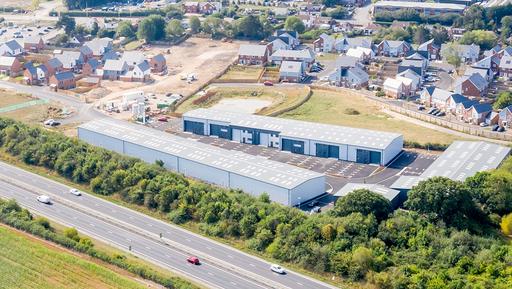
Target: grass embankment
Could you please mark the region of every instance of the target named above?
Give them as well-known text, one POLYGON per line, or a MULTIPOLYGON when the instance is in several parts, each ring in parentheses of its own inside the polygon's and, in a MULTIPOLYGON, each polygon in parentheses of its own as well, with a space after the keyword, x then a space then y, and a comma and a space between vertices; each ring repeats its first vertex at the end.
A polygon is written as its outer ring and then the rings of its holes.
POLYGON ((366 99, 365 97, 355 92, 350 91, 344 92, 338 92, 323 90, 314 90, 310 100, 298 108, 287 113, 280 115, 280 117, 346 126, 378 130, 394 132, 403 134, 406 141, 413 141, 424 144, 425 143, 448 144, 459 138, 453 135, 444 133, 400 120, 396 119, 381 111, 379 107, 366 99))
MULTIPOLYGON (((10 118, 21 121, 28 124, 40 123, 44 120, 49 117, 52 110, 57 111, 54 105, 50 104, 39 104, 31 106, 10 111, 6 112, 1 112, 0 116, 10 118)), ((20 104, 38 99, 27 94, 21 93, 14 93, 11 91, 0 89, 0 108, 5 108, 13 105, 20 104)))
POLYGON ((0 288, 101 288, 147 288, 144 285, 134 280, 134 276, 124 271, 116 272, 104 265, 97 264, 84 259, 78 255, 61 248, 1 225, 0 230, 0 275, 3 279, 0 283, 0 288))
POLYGON ((221 87, 211 86, 208 91, 212 96, 199 103, 196 101, 202 97, 197 95, 191 97, 177 107, 176 112, 178 113, 182 113, 199 108, 208 108, 213 106, 218 103, 223 99, 252 99, 267 100, 272 102, 272 104, 258 111, 257 114, 268 115, 274 112, 294 105, 301 102, 308 93, 308 89, 304 87, 267 87, 263 86, 245 87, 221 87))

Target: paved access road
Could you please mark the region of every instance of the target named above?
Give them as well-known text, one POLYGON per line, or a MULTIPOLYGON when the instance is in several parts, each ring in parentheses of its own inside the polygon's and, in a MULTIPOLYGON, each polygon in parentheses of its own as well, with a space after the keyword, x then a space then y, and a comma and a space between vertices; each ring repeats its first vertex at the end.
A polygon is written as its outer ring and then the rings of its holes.
POLYGON ((155 263, 187 274, 210 287, 234 288, 335 288, 329 285, 294 272, 288 271, 286 275, 278 275, 270 271, 268 262, 170 224, 163 222, 88 194, 77 197, 69 193, 69 187, 7 164, 0 162, 0 197, 14 198, 22 205, 53 220, 75 227, 83 233, 112 244, 126 251, 130 245, 133 252, 155 263), (56 202, 50 206, 40 204, 34 199, 39 193, 48 195, 56 202), (195 267, 187 264, 185 258, 193 254, 204 261, 204 265, 195 267))

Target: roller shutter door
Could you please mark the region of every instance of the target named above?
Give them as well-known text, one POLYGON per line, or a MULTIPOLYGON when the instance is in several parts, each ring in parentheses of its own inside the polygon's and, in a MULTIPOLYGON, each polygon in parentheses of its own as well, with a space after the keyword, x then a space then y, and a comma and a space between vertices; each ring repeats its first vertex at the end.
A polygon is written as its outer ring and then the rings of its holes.
POLYGON ((217 136, 220 138, 227 139, 231 140, 232 138, 231 128, 227 126, 225 126, 214 124, 210 124, 210 135, 217 136))
POLYGON ((302 154, 304 154, 304 142, 302 141, 287 139, 282 139, 282 150, 285 151, 289 151, 293 153, 302 154))
POLYGON ((184 131, 189 132, 200 135, 204 135, 204 124, 205 123, 186 120, 184 122, 184 131))
POLYGON ((357 149, 356 154, 356 161, 357 163, 370 164, 370 163, 375 164, 380 164, 381 162, 381 152, 371 151, 367 150, 357 149))
POLYGON ((316 145, 316 156, 319 157, 330 158, 334 158, 339 159, 339 148, 338 146, 322 144, 318 143, 316 145))

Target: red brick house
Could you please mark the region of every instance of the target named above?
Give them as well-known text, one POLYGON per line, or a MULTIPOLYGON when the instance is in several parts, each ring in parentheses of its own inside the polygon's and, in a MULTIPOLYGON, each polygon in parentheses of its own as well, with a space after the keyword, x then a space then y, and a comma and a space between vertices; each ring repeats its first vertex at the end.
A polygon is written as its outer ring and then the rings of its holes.
POLYGON ((15 77, 20 75, 22 71, 22 65, 19 60, 15 57, 5 56, 0 56, 0 74, 2 75, 6 75, 11 77, 15 77))
POLYGON ((239 49, 238 56, 238 64, 245 65, 256 65, 263 66, 268 63, 271 49, 269 45, 257 45, 248 44, 244 45, 241 45, 239 49))
POLYGON ((162 54, 158 54, 150 58, 150 60, 151 72, 155 73, 159 73, 163 72, 167 70, 166 60, 164 56, 162 54))
POLYGON ((477 98, 484 96, 486 93, 488 84, 486 80, 478 73, 474 73, 469 76, 466 75, 459 78, 456 82, 454 92, 457 93, 468 96, 479 97, 477 98))
POLYGON ((183 5, 183 7, 185 11, 185 13, 189 13, 198 14, 199 12, 199 3, 197 2, 184 2, 183 5))
POLYGON ((45 45, 43 40, 41 36, 37 35, 33 36, 30 36, 25 38, 23 42, 24 44, 24 49, 27 51, 32 52, 36 52, 36 53, 45 48, 45 45))
POLYGON ((97 68, 98 70, 101 66, 101 62, 94 58, 90 58, 83 66, 82 69, 82 74, 88 76, 97 75, 97 68))
POLYGON ((50 76, 54 74, 63 70, 63 65, 61 61, 59 59, 55 58, 52 58, 47 61, 46 60, 45 66, 47 67, 48 73, 50 76))
POLYGON ((504 108, 499 112, 499 120, 498 124, 503 127, 509 128, 512 127, 512 105, 509 106, 504 108))
POLYGON ((429 41, 425 42, 418 46, 417 51, 423 51, 427 52, 428 58, 431 59, 438 59, 440 55, 440 51, 441 47, 438 45, 434 43, 434 39, 430 39, 429 41))
POLYGON ((50 86, 57 89, 71 89, 76 87, 76 80, 74 75, 73 72, 69 71, 64 71, 66 72, 59 72, 51 76, 49 82, 50 86))

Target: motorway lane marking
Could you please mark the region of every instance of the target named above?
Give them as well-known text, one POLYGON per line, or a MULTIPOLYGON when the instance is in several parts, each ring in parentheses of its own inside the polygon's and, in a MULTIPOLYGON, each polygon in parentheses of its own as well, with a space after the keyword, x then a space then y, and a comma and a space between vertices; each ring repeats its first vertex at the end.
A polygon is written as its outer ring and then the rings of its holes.
POLYGON ((229 282, 233 285, 237 285, 237 283, 233 282, 229 282))
POLYGON ((297 282, 298 285, 303 286, 303 284, 299 282, 297 282))
POLYGON ((249 265, 253 267, 255 267, 255 265, 251 263, 249 265))
POLYGON ((95 225, 91 223, 90 222, 90 226, 95 227, 95 225))
POLYGON ((232 259, 235 258, 233 256, 228 254, 227 256, 232 259))
POLYGON ((209 250, 211 250, 213 249, 209 246, 205 247, 209 250))
POLYGON ((112 231, 108 231, 109 234, 113 234, 113 232, 112 231))
POLYGON ((208 272, 208 275, 214 276, 214 274, 210 272, 208 272))
POLYGON ((153 225, 149 223, 147 224, 149 227, 153 227, 153 225))
POLYGON ((186 238, 186 241, 190 242, 191 240, 188 238, 186 238))

